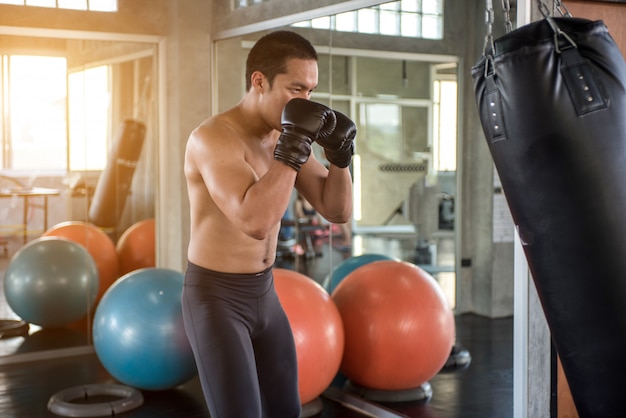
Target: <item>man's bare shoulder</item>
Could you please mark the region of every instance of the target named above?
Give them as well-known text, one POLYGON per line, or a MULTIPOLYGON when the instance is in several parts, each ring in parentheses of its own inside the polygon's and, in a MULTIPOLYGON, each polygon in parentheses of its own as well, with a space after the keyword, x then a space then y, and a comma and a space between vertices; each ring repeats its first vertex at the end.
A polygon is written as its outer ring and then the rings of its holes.
POLYGON ((199 155, 208 152, 213 153, 220 152, 237 153, 242 150, 242 135, 236 123, 227 113, 210 117, 197 126, 191 133, 187 142, 186 152, 188 156, 199 155))
POLYGON ((207 118, 191 132, 190 141, 201 141, 226 139, 239 136, 238 128, 233 121, 233 117, 228 113, 223 113, 207 118))

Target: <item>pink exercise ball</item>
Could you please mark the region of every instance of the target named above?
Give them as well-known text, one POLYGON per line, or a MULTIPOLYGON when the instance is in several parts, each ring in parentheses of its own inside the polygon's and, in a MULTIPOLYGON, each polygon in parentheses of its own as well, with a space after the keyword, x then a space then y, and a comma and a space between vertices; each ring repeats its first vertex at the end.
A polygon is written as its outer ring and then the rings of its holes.
POLYGON ((151 218, 137 222, 124 231, 117 242, 116 246, 119 262, 119 274, 122 276, 132 271, 144 268, 152 268, 156 266, 156 237, 155 220, 151 218))
POLYGON ((447 360, 455 339, 455 325, 453 313, 442 290, 434 278, 422 269, 411 263, 390 260, 372 262, 356 269, 345 277, 331 295, 341 314, 345 332, 345 346, 341 369, 342 373, 353 383, 367 388, 385 390, 402 390, 418 388, 438 373, 447 360))
POLYGON ((308 403, 314 400, 328 387, 339 370, 344 348, 344 333, 340 315, 333 301, 323 287, 312 279, 295 271, 279 268, 275 268, 273 272, 277 294, 289 320, 295 340, 298 364, 298 377, 299 391, 302 404, 308 403))

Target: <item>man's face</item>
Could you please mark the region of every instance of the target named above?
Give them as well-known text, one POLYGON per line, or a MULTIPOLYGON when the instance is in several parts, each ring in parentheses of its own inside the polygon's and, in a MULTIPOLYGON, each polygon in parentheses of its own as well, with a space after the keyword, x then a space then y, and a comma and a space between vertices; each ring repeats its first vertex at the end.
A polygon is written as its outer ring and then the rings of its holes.
POLYGON ((310 99, 311 94, 318 84, 318 68, 317 61, 313 60, 292 59, 286 62, 287 72, 276 76, 269 92, 267 99, 271 101, 271 107, 273 114, 271 119, 277 123, 275 128, 281 130, 280 121, 282 112, 287 102, 294 98, 299 98, 310 99))

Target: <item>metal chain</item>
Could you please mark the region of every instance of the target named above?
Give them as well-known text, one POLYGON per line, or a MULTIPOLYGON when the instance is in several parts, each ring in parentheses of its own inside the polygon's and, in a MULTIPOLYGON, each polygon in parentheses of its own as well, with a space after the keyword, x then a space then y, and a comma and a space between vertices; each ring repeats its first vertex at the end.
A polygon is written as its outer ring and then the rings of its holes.
MULTIPOLYGON (((492 55, 494 50, 494 42, 493 29, 495 13, 493 6, 493 0, 486 0, 485 22, 487 27, 487 33, 485 37, 483 49, 483 55, 487 55, 487 51, 490 50, 492 55)), ((558 13, 561 17, 572 17, 567 7, 563 4, 561 0, 552 0, 553 4, 553 12, 551 12, 544 2, 543 0, 536 0, 538 9, 544 18, 548 18, 558 13)), ((501 0, 504 16, 505 30, 507 34, 513 30, 513 26, 511 16, 511 4, 510 0, 501 0)))
POLYGON ((483 53, 485 56, 489 47, 491 50, 491 54, 493 53, 494 49, 493 25, 494 21, 494 13, 493 4, 492 0, 486 0, 486 4, 485 21, 487 28, 487 33, 485 37, 483 49, 483 53))
POLYGON ((553 0, 554 2, 554 7, 555 11, 559 13, 561 17, 572 17, 571 13, 569 11, 565 5, 564 4, 563 5, 561 0, 553 0))
POLYGON ((537 6, 540 12, 544 18, 546 18, 551 17, 552 13, 551 12, 542 0, 537 0, 537 6))
POLYGON ((537 6, 541 14, 546 18, 550 17, 557 13, 562 17, 573 17, 567 8, 564 4, 563 4, 561 0, 553 0, 553 11, 552 13, 542 0, 537 0, 537 6))
POLYGON ((504 13, 505 27, 506 34, 512 31, 513 27, 510 14, 511 8, 510 0, 502 0, 502 5, 504 13))

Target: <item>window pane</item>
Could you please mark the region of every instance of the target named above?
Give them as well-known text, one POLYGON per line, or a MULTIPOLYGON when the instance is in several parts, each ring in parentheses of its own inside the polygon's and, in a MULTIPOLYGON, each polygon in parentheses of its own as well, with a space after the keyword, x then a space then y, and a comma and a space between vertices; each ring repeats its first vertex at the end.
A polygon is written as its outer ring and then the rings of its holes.
POLYGON ((308 28, 311 27, 311 21, 309 20, 307 21, 298 22, 291 25, 294 27, 308 28))
POLYGON ((396 12, 382 11, 380 13, 380 33, 386 35, 399 35, 398 15, 396 12))
POLYGON ((93 170, 103 170, 107 160, 107 139, 109 135, 110 100, 109 77, 109 66, 101 66, 83 71, 70 74, 69 79, 70 144, 70 170, 74 171, 93 170))
POLYGON ((401 108, 398 104, 393 104, 371 103, 373 104, 361 104, 361 114, 362 118, 361 123, 365 128, 362 137, 365 146, 369 152, 384 158, 390 161, 397 161, 401 159, 403 152, 402 141, 401 108))
POLYGON ((324 17, 318 18, 312 20, 312 27, 318 29, 330 29, 330 19, 329 15, 324 17))
POLYGON ((29 6, 52 7, 53 8, 57 7, 56 6, 56 0, 26 0, 26 5, 29 6))
POLYGON ((439 15, 443 14, 443 0, 423 0, 422 5, 422 13, 427 14, 435 14, 439 15))
POLYGON ((421 20, 419 19, 417 14, 411 13, 402 13, 401 18, 401 32, 402 36, 409 37, 421 37, 421 20))
POLYGON ((21 5, 24 5, 24 0, 0 0, 0 4, 21 5))
POLYGON ((347 12, 336 15, 336 30, 341 31, 352 32, 356 31, 356 12, 347 12))
POLYGON ((66 119, 66 59, 57 57, 11 56, 9 70, 11 141, 12 156, 11 167, 15 169, 66 169, 67 150, 66 119))
POLYGON ((358 11, 358 24, 359 32, 364 33, 377 33, 377 26, 376 11, 371 9, 363 9, 358 11))
POLYGON ((61 8, 68 9, 83 10, 87 10, 87 0, 58 0, 58 7, 61 8))
POLYGON ((88 0, 89 6, 89 10, 94 11, 113 12, 118 11, 117 0, 88 0))
POLYGON ((456 171, 457 114, 457 96, 458 94, 456 81, 440 81, 435 86, 439 91, 439 117, 438 124, 439 128, 437 134, 434 138, 436 142, 436 150, 435 159, 436 169, 442 171, 456 171))
POLYGON ((422 20, 423 28, 422 37, 426 39, 442 39, 442 19, 439 18, 439 16, 424 16, 422 20))
POLYGON ((380 9, 383 10, 399 10, 400 4, 399 0, 394 2, 386 3, 380 5, 380 9))
POLYGON ((419 12, 420 10, 419 4, 418 0, 402 0, 401 3, 401 10, 407 12, 419 12))

